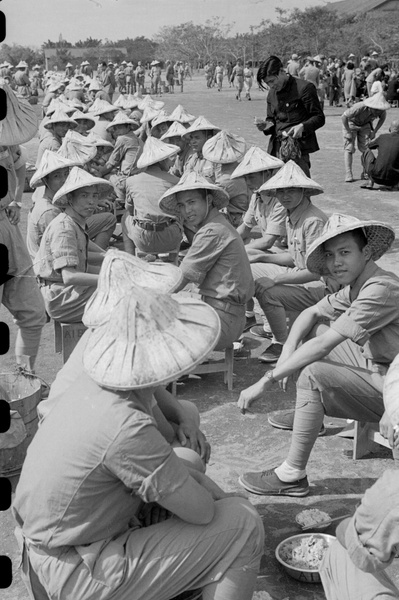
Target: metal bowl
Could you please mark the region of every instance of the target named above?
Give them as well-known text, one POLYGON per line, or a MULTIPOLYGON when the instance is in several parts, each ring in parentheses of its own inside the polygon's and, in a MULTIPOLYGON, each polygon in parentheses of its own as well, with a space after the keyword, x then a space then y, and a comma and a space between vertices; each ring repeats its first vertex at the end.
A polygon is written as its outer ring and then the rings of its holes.
POLYGON ((329 527, 331 523, 329 522, 319 527, 316 520, 312 523, 306 523, 304 519, 306 517, 311 518, 311 513, 317 510, 318 516, 323 516, 323 522, 331 518, 329 514, 324 511, 319 510, 321 509, 309 508, 311 509, 306 509, 297 514, 295 518, 296 523, 301 527, 307 526, 313 530, 323 531, 329 527))
POLYGON ((279 543, 275 551, 276 558, 290 576, 295 579, 307 583, 320 583, 321 581, 320 575, 318 569, 312 568, 296 567, 288 563, 282 558, 281 553, 284 547, 288 544, 295 542, 297 542, 298 547, 302 540, 312 537, 319 539, 322 538, 329 546, 336 540, 335 536, 321 533, 304 533, 292 536, 291 536, 279 543))

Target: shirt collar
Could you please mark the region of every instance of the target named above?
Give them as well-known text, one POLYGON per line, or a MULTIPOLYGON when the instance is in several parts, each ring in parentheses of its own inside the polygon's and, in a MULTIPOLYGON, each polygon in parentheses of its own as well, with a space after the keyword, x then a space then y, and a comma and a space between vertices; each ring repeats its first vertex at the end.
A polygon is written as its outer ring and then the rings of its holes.
POLYGON ((293 209, 293 211, 288 211, 287 209, 287 217, 291 224, 294 226, 298 223, 301 217, 311 204, 309 197, 305 196, 304 196, 302 200, 298 206, 293 209))

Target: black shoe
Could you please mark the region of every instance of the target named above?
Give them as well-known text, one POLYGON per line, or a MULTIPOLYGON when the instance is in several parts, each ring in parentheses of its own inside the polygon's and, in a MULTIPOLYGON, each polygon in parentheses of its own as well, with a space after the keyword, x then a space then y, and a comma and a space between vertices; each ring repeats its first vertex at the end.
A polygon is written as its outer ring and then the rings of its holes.
POLYGON ((257 325, 250 328, 250 333, 256 337, 259 337, 265 339, 271 339, 273 335, 271 331, 265 331, 263 325, 257 325))
MULTIPOLYGON (((281 411, 275 414, 268 417, 268 421, 270 425, 276 428, 284 430, 292 430, 293 426, 295 411, 293 410, 286 411, 281 411)), ((320 431, 318 435, 319 437, 325 435, 326 431, 324 424, 321 425, 320 431)))
POLYGON ((278 361, 282 352, 283 345, 278 343, 272 343, 258 358, 259 361, 265 363, 273 363, 278 361))
POLYGON ((254 326, 255 326, 257 322, 255 316, 250 316, 252 317, 246 317, 246 320, 243 332, 245 332, 249 330, 254 326))

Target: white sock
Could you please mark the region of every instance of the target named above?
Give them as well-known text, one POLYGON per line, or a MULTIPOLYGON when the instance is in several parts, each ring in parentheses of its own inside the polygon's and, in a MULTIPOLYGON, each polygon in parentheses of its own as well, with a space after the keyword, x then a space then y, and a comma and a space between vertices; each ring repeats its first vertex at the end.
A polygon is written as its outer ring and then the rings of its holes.
POLYGON ((293 482, 301 479, 306 476, 306 470, 301 470, 291 467, 285 460, 280 466, 275 469, 275 472, 279 479, 284 482, 293 482))
POLYGON ((254 317, 255 316, 255 312, 253 311, 245 311, 245 317, 250 318, 250 317, 254 317))

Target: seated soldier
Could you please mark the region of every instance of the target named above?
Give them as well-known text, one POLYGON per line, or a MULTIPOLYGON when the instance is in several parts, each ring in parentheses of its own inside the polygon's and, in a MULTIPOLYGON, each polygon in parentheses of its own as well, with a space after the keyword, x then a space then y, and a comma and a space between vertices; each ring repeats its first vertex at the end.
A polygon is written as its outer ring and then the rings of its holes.
POLYGON ((54 152, 58 151, 67 132, 70 129, 77 128, 77 123, 64 112, 60 110, 56 110, 48 121, 43 127, 49 131, 49 134, 42 138, 39 145, 36 163, 36 168, 38 168, 43 154, 46 149, 54 152))
POLYGON ((363 221, 344 215, 334 214, 327 222, 321 235, 309 248, 306 263, 307 270, 320 276, 328 273, 338 281, 342 287, 338 292, 329 295, 302 312, 293 325, 276 367, 266 373, 258 382, 241 392, 238 404, 244 410, 254 401, 261 398, 277 381, 281 381, 284 390, 288 377, 298 372, 296 405, 291 444, 287 458, 280 466, 257 473, 244 473, 239 481, 248 490, 254 493, 270 495, 306 496, 309 492, 306 466, 325 415, 369 422, 379 422, 383 428, 385 419, 382 393, 384 378, 389 366, 399 351, 399 277, 378 267, 375 262, 389 249, 395 237, 393 229, 386 224, 370 221, 363 221), (319 321, 330 321, 330 326, 319 321))
POLYGON ((181 218, 186 232, 191 240, 191 244, 180 265, 184 277, 179 289, 183 289, 187 284, 192 283, 198 287, 202 299, 215 309, 221 321, 221 334, 216 349, 221 350, 232 345, 242 333, 245 323, 245 305, 252 296, 254 291, 252 276, 244 245, 238 233, 219 210, 228 205, 228 196, 226 192, 197 173, 189 172, 184 174, 178 184, 165 192, 159 203, 162 210, 181 218))
POLYGON ((97 284, 99 267, 104 257, 104 251, 91 251, 86 221, 92 215, 99 200, 113 190, 112 185, 106 180, 94 177, 77 167, 73 167, 64 184, 54 196, 52 201, 55 206, 62 207, 63 211, 51 221, 45 231, 36 257, 35 272, 38 277, 47 312, 53 319, 68 323, 81 321, 86 303, 93 293, 97 284))
POLYGON ((397 190, 399 182, 399 120, 394 120, 389 127, 389 133, 383 134, 372 140, 368 144, 368 149, 364 154, 364 161, 366 173, 369 177, 369 184, 361 185, 363 189, 372 189, 375 182, 385 190, 397 190), (372 150, 378 149, 378 155, 376 158, 372 150))
MULTIPOLYGON (((192 370, 213 348, 218 339, 220 323, 214 310, 203 302, 162 293, 132 284, 129 294, 120 299, 115 310, 108 310, 109 319, 86 332, 82 370, 74 382, 61 392, 57 402, 42 423, 28 450, 12 509, 17 524, 16 535, 21 552, 23 578, 37 599, 52 596, 55 589, 58 600, 124 600, 135 597, 139 600, 170 600, 188 590, 203 588, 203 599, 251 600, 256 582, 264 539, 262 522, 253 506, 246 500, 227 493, 191 463, 190 457, 179 458, 158 428, 153 409, 156 389, 192 370)), ((196 454, 188 448, 186 454, 196 454)))
MULTIPOLYGON (((251 257, 251 267, 255 282, 255 294, 270 326, 273 336, 273 342, 258 359, 262 362, 272 363, 278 360, 287 337, 286 311, 299 312, 316 303, 325 295, 326 285, 318 276, 308 270, 305 264, 305 255, 308 247, 320 234, 327 219, 327 215, 311 203, 310 196, 322 193, 321 186, 306 176, 296 163, 289 161, 257 191, 276 197, 287 211, 286 226, 288 245, 287 251, 270 253, 261 252, 251 257)), ((333 285, 336 290, 334 282, 328 281, 328 285, 333 285)))
POLYGON ((205 143, 221 129, 212 124, 203 116, 199 116, 190 126, 182 137, 188 139, 193 152, 187 159, 186 163, 184 165, 184 172, 189 171, 194 171, 205 177, 214 178, 214 165, 203 157, 202 150, 205 143))
POLYGON ((107 128, 110 123, 119 111, 119 109, 105 100, 97 99, 89 108, 88 112, 96 118, 96 123, 94 127, 91 131, 108 141, 113 143, 111 132, 107 128))
MULTIPOLYGON (((385 471, 372 487, 367 490, 353 517, 343 520, 338 526, 336 532, 337 539, 328 550, 319 569, 327 600, 352 600, 357 597, 366 600, 395 599, 399 597, 399 589, 386 572, 387 568, 394 565, 393 561, 397 556, 397 546, 399 539, 397 512, 397 491, 399 494, 399 472, 396 468, 385 471)), ((399 382, 398 377, 399 357, 395 358, 386 376, 383 392, 384 405, 388 417, 390 433, 384 434, 384 438, 389 436, 392 447, 398 448, 399 412, 399 382)))
POLYGON ((184 165, 188 158, 193 152, 188 140, 184 136, 186 129, 183 124, 177 121, 174 121, 165 134, 162 135, 160 139, 166 143, 178 146, 180 150, 173 164, 169 170, 170 173, 180 178, 183 174, 184 170, 184 165))
POLYGON ((95 119, 89 114, 84 112, 81 110, 77 109, 71 116, 72 119, 75 120, 78 125, 75 131, 80 134, 84 136, 89 136, 89 131, 93 129, 96 123, 95 119))

